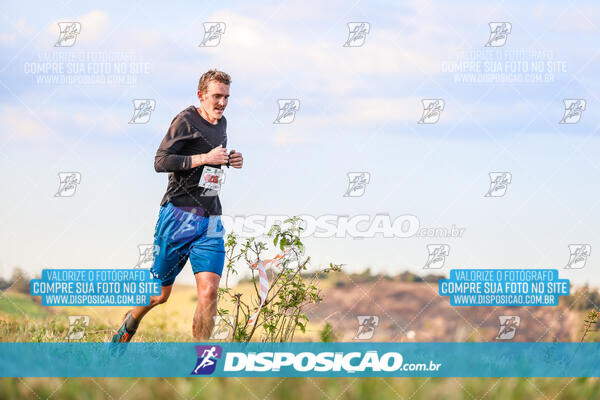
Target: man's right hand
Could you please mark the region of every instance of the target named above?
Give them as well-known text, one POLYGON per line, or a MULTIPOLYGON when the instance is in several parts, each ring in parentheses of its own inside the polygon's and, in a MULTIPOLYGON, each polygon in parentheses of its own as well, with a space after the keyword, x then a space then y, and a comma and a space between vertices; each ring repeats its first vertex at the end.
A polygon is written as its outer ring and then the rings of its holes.
POLYGON ((227 149, 220 145, 207 153, 192 156, 192 167, 195 167, 203 165, 223 165, 228 163, 229 159, 227 149))

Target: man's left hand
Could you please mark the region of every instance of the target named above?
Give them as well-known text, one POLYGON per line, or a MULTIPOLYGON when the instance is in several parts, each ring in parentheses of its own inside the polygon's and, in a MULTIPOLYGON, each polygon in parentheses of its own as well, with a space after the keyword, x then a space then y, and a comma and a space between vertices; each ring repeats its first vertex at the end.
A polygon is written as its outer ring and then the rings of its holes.
POLYGON ((237 168, 242 168, 243 164, 243 154, 232 149, 229 155, 229 163, 232 167, 237 168))

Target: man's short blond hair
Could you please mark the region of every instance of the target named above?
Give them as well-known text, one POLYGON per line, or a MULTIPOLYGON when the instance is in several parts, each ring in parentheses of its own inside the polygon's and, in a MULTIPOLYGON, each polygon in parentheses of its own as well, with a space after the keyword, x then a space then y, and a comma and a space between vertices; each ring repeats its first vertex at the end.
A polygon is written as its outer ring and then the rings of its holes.
POLYGON ((215 69, 211 69, 202 75, 199 81, 198 86, 198 91, 205 92, 207 88, 210 81, 217 81, 224 84, 229 85, 231 84, 231 77, 226 73, 215 69))

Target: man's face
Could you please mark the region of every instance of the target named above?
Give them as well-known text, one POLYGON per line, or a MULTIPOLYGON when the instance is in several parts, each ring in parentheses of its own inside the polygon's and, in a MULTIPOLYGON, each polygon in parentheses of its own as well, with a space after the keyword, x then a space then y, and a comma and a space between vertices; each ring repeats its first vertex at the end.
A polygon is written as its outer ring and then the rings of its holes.
POLYGON ((198 91, 198 97, 201 103, 201 107, 211 120, 217 120, 221 118, 228 102, 229 92, 229 85, 227 85, 217 81, 210 81, 205 92, 198 91))

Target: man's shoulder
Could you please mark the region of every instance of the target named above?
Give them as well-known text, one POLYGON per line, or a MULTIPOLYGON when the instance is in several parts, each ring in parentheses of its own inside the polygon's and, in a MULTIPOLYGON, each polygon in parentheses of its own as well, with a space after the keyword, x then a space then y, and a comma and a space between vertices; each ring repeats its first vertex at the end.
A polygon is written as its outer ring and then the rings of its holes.
POLYGON ((176 123, 187 122, 190 118, 192 114, 192 112, 196 112, 196 108, 192 105, 179 112, 174 118, 172 122, 172 123, 176 123))
POLYGON ((179 130, 181 129, 186 132, 190 132, 192 127, 191 120, 191 114, 192 108, 195 110, 194 106, 190 106, 178 113, 173 119, 171 123, 171 127, 179 130))

